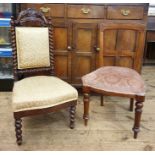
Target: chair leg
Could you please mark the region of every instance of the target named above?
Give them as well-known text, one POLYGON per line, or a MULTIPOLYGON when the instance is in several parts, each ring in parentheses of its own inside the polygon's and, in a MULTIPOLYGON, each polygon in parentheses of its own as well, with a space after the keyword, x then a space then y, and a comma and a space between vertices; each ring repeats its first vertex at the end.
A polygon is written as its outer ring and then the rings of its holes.
POLYGON ((143 106, 144 98, 143 96, 138 96, 136 99, 135 107, 136 105, 135 112, 135 117, 133 130, 134 132, 134 138, 136 139, 138 135, 138 133, 140 130, 140 123, 142 111, 143 106))
POLYGON ((134 103, 134 99, 132 98, 130 98, 130 106, 129 110, 132 111, 133 111, 134 103))
POLYGON ((22 143, 22 129, 21 131, 22 126, 22 122, 21 118, 15 118, 15 127, 16 137, 16 141, 18 145, 21 145, 22 143))
POLYGON ((75 115, 76 105, 72 106, 70 106, 70 128, 73 129, 74 129, 75 125, 75 115))
POLYGON ((101 95, 101 106, 104 106, 104 97, 105 96, 101 95))
POLYGON ((89 117, 89 94, 88 93, 84 93, 84 99, 83 97, 84 105, 84 113, 83 117, 85 126, 87 126, 88 121, 89 117))

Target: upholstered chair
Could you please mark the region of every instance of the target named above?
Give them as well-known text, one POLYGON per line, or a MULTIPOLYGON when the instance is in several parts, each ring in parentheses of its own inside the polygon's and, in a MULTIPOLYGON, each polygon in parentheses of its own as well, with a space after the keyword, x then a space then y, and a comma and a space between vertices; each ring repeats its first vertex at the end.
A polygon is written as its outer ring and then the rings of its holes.
POLYGON ((54 75, 54 66, 53 43, 53 30, 52 23, 50 19, 47 20, 41 12, 32 9, 28 9, 21 12, 16 21, 12 16, 11 25, 12 47, 13 51, 13 55, 14 77, 15 81, 14 83, 12 101, 12 105, 15 121, 15 127, 17 142, 18 145, 22 144, 22 132, 21 127, 22 117, 41 114, 44 114, 67 108, 70 108, 70 128, 74 129, 74 123, 75 109, 77 102, 78 94, 76 89, 71 86, 71 85, 55 76, 54 75))

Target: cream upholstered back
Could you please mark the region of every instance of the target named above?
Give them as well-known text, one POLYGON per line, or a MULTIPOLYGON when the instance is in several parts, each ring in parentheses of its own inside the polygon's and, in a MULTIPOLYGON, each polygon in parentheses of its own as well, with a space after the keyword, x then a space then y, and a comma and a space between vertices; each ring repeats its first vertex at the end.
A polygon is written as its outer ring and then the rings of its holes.
POLYGON ((39 68, 37 67, 49 67, 50 65, 49 45, 49 37, 48 28, 42 27, 16 27, 15 32, 16 30, 16 39, 17 53, 18 69, 39 68))

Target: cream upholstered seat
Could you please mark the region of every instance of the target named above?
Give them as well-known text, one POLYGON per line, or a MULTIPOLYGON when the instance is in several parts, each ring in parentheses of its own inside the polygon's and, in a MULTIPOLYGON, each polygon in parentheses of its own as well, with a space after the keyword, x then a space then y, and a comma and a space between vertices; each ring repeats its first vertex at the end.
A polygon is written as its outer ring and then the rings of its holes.
POLYGON ((36 76, 32 77, 29 77, 24 79, 20 81, 15 82, 13 90, 13 96, 12 103, 14 112, 21 111, 39 109, 51 107, 59 104, 75 100, 77 100, 78 96, 77 90, 67 83, 56 77, 52 76, 36 76))

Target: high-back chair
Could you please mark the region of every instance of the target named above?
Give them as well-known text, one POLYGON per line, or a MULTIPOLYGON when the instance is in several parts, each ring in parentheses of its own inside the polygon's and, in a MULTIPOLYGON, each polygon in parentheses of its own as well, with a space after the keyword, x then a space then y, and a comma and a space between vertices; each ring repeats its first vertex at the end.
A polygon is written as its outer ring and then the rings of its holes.
POLYGON ((22 126, 21 122, 22 122, 21 118, 27 116, 42 114, 44 114, 66 108, 70 107, 70 128, 74 128, 74 121, 75 109, 77 102, 78 95, 77 90, 67 83, 58 78, 54 76, 54 67, 53 44, 53 30, 51 20, 47 20, 41 12, 32 9, 28 9, 21 12, 16 21, 12 16, 11 21, 11 32, 13 55, 13 62, 14 78, 15 80, 13 89, 12 104, 15 121, 15 127, 17 142, 18 145, 22 144, 22 132, 21 128, 22 126))
POLYGON ((130 98, 130 111, 132 111, 134 104, 134 100, 136 100, 135 107, 135 119, 133 128, 134 134, 134 138, 137 138, 137 135, 140 130, 140 122, 143 104, 145 97, 145 85, 143 80, 140 75, 142 61, 143 51, 144 47, 141 45, 144 45, 145 35, 144 36, 145 27, 143 24, 131 23, 133 24, 119 23, 103 23, 99 25, 99 30, 100 51, 99 58, 100 68, 82 77, 83 86, 84 100, 84 119, 86 126, 88 121, 89 115, 89 96, 90 92, 95 92, 101 94, 101 106, 104 106, 103 99, 103 95, 111 96, 115 96, 126 97, 130 98), (110 40, 108 35, 112 35, 110 40), (126 35, 123 35, 125 31, 126 35))

